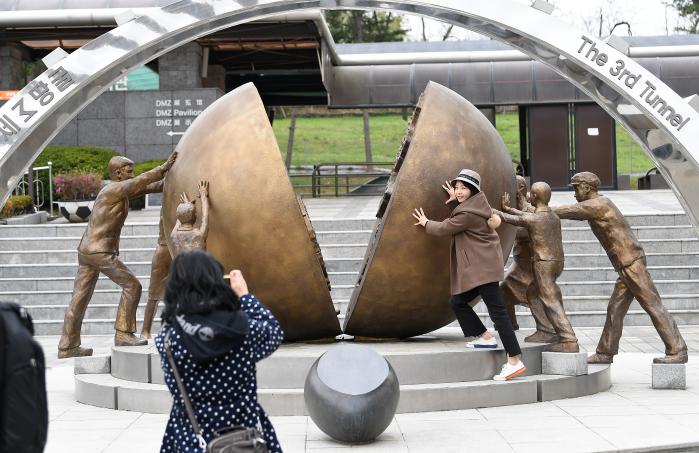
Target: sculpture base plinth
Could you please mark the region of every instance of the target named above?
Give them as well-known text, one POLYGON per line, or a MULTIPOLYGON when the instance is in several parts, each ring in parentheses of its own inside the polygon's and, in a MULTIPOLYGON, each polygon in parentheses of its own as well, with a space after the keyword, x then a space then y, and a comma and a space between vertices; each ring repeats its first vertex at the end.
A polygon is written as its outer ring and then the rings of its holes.
POLYGON ((549 375, 581 376, 588 374, 587 353, 583 352, 572 353, 550 352, 542 352, 542 374, 549 375))
POLYGON ((660 364, 652 363, 652 389, 675 389, 686 390, 686 364, 660 364))
POLYGON ((92 356, 78 357, 74 358, 74 374, 102 374, 111 372, 111 356, 106 356, 102 355, 100 356, 92 356))

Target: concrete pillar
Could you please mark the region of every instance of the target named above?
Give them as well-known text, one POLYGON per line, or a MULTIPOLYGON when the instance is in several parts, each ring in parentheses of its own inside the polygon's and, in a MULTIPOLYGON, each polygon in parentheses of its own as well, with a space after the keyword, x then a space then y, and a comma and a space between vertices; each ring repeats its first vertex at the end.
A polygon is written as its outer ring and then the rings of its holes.
POLYGON ((170 90, 200 88, 202 87, 201 67, 202 61, 202 48, 196 41, 182 46, 160 57, 158 61, 158 67, 160 79, 160 90, 170 90))
POLYGON ((26 57, 24 48, 20 44, 8 43, 0 46, 0 90, 18 90, 22 88, 24 84, 22 73, 22 62, 26 57))
POLYGON ((208 88, 217 88, 226 93, 226 77, 225 70, 224 66, 220 65, 208 65, 208 77, 203 78, 203 87, 208 88))

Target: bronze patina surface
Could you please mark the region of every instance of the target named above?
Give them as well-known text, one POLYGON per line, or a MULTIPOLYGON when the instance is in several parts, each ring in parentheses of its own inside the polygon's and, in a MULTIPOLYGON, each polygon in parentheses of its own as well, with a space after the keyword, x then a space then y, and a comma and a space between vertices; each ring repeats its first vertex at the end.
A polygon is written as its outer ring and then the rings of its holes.
POLYGON ((623 329, 623 321, 634 298, 649 316, 665 346, 665 357, 654 358, 654 363, 685 363, 688 359, 687 346, 672 316, 664 306, 658 291, 647 269, 645 253, 625 218, 613 202, 598 193, 600 180, 593 172, 582 172, 574 175, 570 180, 575 192, 576 204, 555 207, 554 212, 562 219, 587 220, 593 232, 606 252, 612 265, 619 275, 609 301, 606 321, 595 353, 588 358, 588 363, 611 363, 617 353, 623 329))
POLYGON ((510 207, 507 195, 503 197, 502 209, 506 212, 498 212, 505 222, 524 228, 528 231, 531 246, 533 279, 527 291, 527 295, 531 307, 543 306, 548 319, 554 327, 558 341, 548 349, 553 352, 579 352, 578 342, 570 322, 565 313, 561 291, 556 281, 563 271, 564 265, 564 255, 561 226, 560 220, 548 205, 551 197, 551 188, 547 183, 537 182, 532 186, 530 199, 535 211, 521 211, 510 207))
POLYGON ((305 340, 332 337, 340 333, 340 327, 326 281, 322 263, 316 255, 315 245, 292 187, 263 104, 255 87, 250 83, 233 90, 206 109, 189 128, 178 144, 178 163, 167 176, 163 200, 164 231, 172 231, 176 220, 176 210, 182 192, 191 190, 201 179, 210 181, 209 230, 207 240, 207 251, 222 263, 226 272, 239 268, 245 275, 251 290, 278 319, 288 340, 305 340))
POLYGON ((198 187, 199 197, 201 204, 200 226, 198 228, 194 226, 197 218, 195 203, 197 198, 190 200, 184 191, 180 197, 181 202, 176 209, 176 215, 177 219, 176 224, 170 235, 170 243, 172 247, 173 256, 186 251, 198 249, 207 251, 208 219, 208 213, 209 201, 208 197, 209 187, 208 181, 201 181, 198 187))
MULTIPOLYGON (((482 189, 492 206, 499 206, 502 193, 507 192, 515 196, 516 184, 510 156, 496 129, 474 106, 456 93, 431 81, 420 99, 409 125, 385 194, 377 215, 379 219, 371 238, 358 284, 352 295, 345 322, 345 332, 354 336, 384 338, 404 338, 427 333, 444 326, 455 319, 448 302, 450 290, 450 238, 425 235, 422 230, 414 227, 413 208, 422 206, 432 219, 449 217, 451 207, 446 205, 442 184, 462 168, 471 168, 482 176, 482 189)), ((503 223, 498 229, 504 257, 509 256, 517 228, 503 223)))

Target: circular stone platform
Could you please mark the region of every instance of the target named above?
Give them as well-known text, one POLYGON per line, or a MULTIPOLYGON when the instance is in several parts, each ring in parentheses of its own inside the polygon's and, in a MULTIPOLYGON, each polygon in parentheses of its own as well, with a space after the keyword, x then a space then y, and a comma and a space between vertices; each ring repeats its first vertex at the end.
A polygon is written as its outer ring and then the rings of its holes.
MULTIPOLYGON (((575 376, 541 375, 541 354, 548 345, 524 343, 522 335, 518 335, 527 372, 511 382, 495 382, 491 377, 498 372, 505 360, 505 351, 501 348, 490 350, 467 350, 461 331, 456 328, 444 328, 430 334, 398 342, 362 343, 383 355, 394 369, 399 379, 401 392, 397 413, 464 409, 529 403, 582 396, 608 390, 612 384, 609 365, 589 365, 589 375, 575 376)), ((102 407, 151 413, 168 413, 173 400, 163 381, 159 355, 152 344, 140 347, 114 347, 111 351, 111 373, 85 374, 100 367, 89 366, 89 361, 105 361, 103 357, 82 358, 86 362, 76 361, 76 400, 82 403, 102 407)), ((260 403, 270 415, 307 415, 303 399, 303 389, 307 373, 317 358, 336 343, 320 344, 293 343, 284 345, 270 357, 258 363, 258 392, 260 403)))

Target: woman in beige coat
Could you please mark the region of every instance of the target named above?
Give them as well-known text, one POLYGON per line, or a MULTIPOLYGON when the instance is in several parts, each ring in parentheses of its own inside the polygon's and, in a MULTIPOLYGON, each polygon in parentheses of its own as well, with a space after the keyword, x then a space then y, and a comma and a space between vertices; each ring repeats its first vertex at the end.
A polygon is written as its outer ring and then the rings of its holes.
POLYGON ((480 175, 473 170, 463 169, 457 177, 443 186, 449 195, 448 203, 454 201, 459 203, 452 212, 449 218, 441 222, 431 221, 426 217, 422 208, 416 209, 413 215, 418 222, 414 225, 422 225, 428 234, 439 236, 452 235, 450 264, 451 274, 451 295, 450 302, 465 337, 478 337, 466 344, 470 348, 497 348, 497 341, 488 331, 469 303, 480 295, 487 307, 490 316, 507 352, 508 358, 500 373, 494 376, 494 380, 509 380, 524 372, 526 368, 520 359, 521 351, 507 312, 502 302, 499 287, 499 281, 503 280, 503 271, 504 265, 499 238, 494 229, 496 220, 491 220, 492 212, 485 195, 480 191, 480 175))

